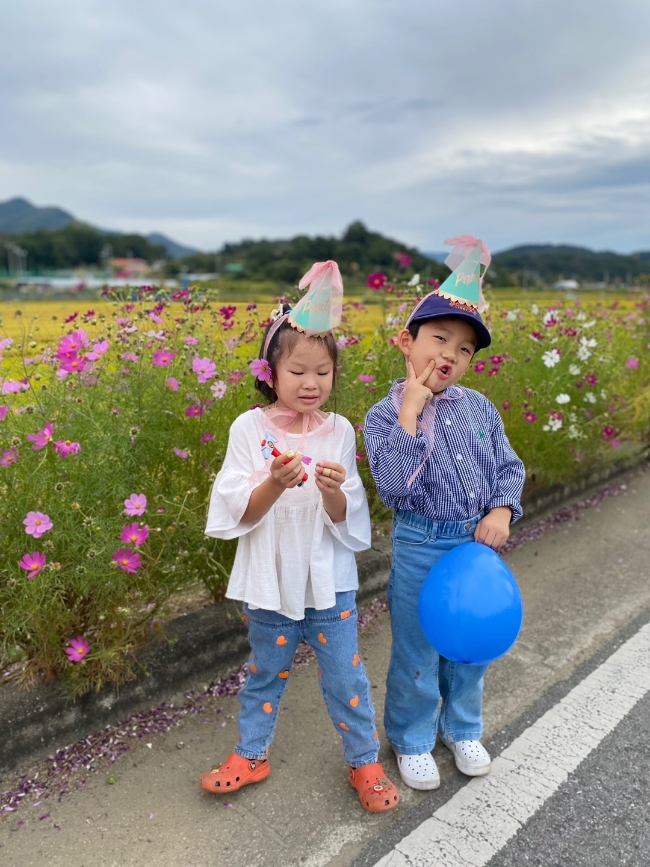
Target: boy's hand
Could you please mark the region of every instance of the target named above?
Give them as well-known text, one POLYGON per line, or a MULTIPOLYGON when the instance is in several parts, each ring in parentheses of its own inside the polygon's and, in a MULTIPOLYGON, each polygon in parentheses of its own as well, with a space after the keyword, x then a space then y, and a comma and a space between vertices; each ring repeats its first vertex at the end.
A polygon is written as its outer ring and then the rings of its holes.
POLYGON ((477 525, 474 537, 476 542, 482 543, 494 549, 502 547, 508 539, 510 534, 510 529, 509 529, 512 512, 508 506, 493 508, 477 525))
POLYGON ((424 384, 435 370, 436 364, 434 360, 431 360, 423 372, 418 377, 411 362, 407 361, 408 376, 405 388, 402 407, 406 405, 411 409, 415 409, 417 416, 421 413, 425 405, 433 397, 433 392, 424 384))
POLYGON ((276 485, 284 489, 293 488, 299 484, 305 472, 304 468, 301 461, 302 456, 299 452, 295 453, 288 451, 276 458, 270 466, 270 475, 276 485))

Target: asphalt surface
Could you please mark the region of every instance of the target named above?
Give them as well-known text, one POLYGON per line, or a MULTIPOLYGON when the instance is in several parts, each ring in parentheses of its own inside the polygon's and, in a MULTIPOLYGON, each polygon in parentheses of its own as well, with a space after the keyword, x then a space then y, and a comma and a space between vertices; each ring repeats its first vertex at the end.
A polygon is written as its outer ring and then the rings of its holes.
MULTIPOLYGON (((4 867, 30 867, 47 862, 54 867, 143 867, 150 864, 244 867, 369 867, 379 861, 394 845, 467 785, 467 779, 456 772, 447 749, 435 747, 443 784, 436 793, 415 792, 402 785, 380 724, 382 761, 401 791, 401 805, 389 814, 366 815, 347 783, 339 738, 331 725, 317 687, 315 664, 294 670, 280 714, 276 740, 271 752, 272 774, 266 782, 231 795, 227 801, 198 791, 199 774, 227 755, 236 740, 237 699, 216 699, 207 712, 135 749, 113 767, 90 774, 84 787, 46 805, 48 818, 40 820, 44 807, 27 803, 15 814, 0 821, 0 864, 4 867)), ((623 637, 634 632, 650 611, 650 527, 650 473, 639 472, 629 477, 627 491, 584 513, 578 523, 557 527, 506 557, 522 589, 526 615, 521 637, 512 652, 489 669, 485 694, 486 740, 494 757, 605 658, 623 637)), ((648 800, 648 705, 646 696, 490 862, 490 867, 519 864, 570 865, 650 864, 645 804, 648 800), (641 806, 635 815, 630 802, 641 806)), ((385 615, 375 619, 360 637, 361 653, 371 678, 380 723, 390 642, 390 623, 385 615)), ((435 859, 420 863, 422 867, 445 863, 435 859)))

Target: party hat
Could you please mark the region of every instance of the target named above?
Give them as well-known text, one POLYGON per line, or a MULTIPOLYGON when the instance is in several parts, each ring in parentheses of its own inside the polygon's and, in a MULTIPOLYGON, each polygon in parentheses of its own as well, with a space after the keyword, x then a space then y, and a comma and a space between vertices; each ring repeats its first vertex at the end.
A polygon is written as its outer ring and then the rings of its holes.
POLYGON ((343 292, 343 282, 337 263, 331 260, 325 262, 315 263, 309 271, 304 275, 299 284, 300 289, 310 288, 289 314, 289 321, 292 327, 307 334, 307 336, 325 336, 341 323, 343 292))
POLYGON ((482 291, 483 277, 491 261, 491 255, 486 245, 479 239, 469 235, 463 235, 446 240, 444 244, 454 246, 444 263, 452 269, 452 273, 436 291, 440 295, 456 304, 465 305, 481 312, 487 307, 482 291), (482 273, 481 265, 485 266, 482 273))

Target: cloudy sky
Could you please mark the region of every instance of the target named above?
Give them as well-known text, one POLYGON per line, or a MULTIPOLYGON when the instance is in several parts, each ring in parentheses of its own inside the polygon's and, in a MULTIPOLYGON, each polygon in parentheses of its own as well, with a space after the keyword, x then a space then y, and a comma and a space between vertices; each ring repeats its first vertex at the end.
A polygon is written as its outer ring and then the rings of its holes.
POLYGON ((338 234, 354 219, 426 250, 440 250, 445 237, 466 231, 483 237, 494 251, 525 242, 566 242, 627 252, 650 247, 650 3, 646 0, 272 0, 35 0, 15 2, 0 10, 0 201, 20 194, 39 205, 56 204, 101 227, 164 233, 205 250, 242 237, 281 237, 297 233, 338 234))

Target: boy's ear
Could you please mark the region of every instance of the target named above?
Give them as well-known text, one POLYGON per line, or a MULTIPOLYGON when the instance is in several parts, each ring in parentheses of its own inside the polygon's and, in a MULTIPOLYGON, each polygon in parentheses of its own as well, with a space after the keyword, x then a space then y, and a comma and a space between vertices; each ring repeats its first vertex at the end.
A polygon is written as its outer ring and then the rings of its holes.
POLYGON ((413 338, 410 332, 405 327, 397 334, 397 345, 407 359, 410 356, 413 342, 413 338))

